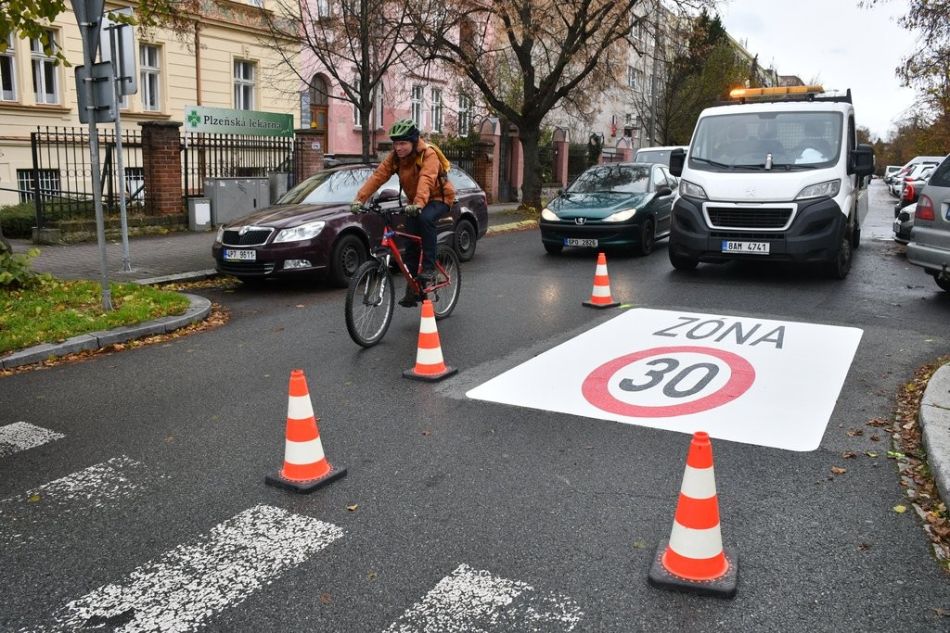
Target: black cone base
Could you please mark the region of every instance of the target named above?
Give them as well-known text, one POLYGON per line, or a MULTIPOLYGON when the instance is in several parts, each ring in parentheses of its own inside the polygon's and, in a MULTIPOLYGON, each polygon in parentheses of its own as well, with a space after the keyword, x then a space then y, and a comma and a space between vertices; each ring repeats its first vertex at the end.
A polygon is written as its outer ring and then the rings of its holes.
POLYGON ((723 547, 723 551, 728 563, 728 569, 724 575, 712 580, 700 581, 685 579, 671 573, 662 565, 662 558, 668 546, 668 541, 662 541, 654 557, 648 577, 648 581, 650 585, 660 588, 723 598, 733 598, 737 592, 738 572, 738 556, 731 548, 723 547))
POLYGON ((280 475, 280 470, 275 474, 265 476, 265 484, 303 494, 311 493, 319 488, 345 476, 346 472, 346 468, 336 468, 331 465, 331 469, 325 476, 312 480, 297 481, 286 479, 280 475))

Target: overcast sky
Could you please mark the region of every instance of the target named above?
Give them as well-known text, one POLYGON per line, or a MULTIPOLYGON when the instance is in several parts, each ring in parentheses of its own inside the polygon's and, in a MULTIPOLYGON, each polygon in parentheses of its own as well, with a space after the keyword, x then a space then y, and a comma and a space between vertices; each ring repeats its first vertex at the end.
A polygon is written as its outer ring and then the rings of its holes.
POLYGON ((884 137, 915 100, 915 91, 901 86, 893 71, 900 60, 915 48, 915 36, 897 25, 896 18, 907 12, 907 0, 891 0, 870 9, 859 8, 856 0, 725 0, 719 8, 723 24, 731 36, 743 43, 752 54, 758 54, 761 66, 772 65, 781 75, 797 75, 807 83, 816 80, 827 89, 851 89, 857 125, 869 128, 873 137, 884 137))

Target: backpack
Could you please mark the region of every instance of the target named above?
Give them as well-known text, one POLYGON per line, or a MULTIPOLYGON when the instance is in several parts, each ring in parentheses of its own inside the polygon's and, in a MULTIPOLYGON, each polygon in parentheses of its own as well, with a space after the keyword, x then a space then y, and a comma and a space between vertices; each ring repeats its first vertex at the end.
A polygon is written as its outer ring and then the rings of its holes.
MULTIPOLYGON (((441 165, 439 176, 440 179, 445 178, 451 167, 451 163, 445 156, 438 146, 431 142, 427 142, 427 147, 432 149, 438 157, 441 165)), ((424 159, 424 153, 417 156, 416 162, 417 170, 421 170, 424 159)))

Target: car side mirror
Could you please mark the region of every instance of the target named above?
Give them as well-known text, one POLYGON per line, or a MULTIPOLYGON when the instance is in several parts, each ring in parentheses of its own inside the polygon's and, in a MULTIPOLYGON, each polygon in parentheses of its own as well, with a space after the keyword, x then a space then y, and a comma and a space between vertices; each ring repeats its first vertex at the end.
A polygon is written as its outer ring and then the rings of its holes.
POLYGON ((374 197, 375 202, 380 204, 390 202, 398 201, 400 198, 400 194, 398 190, 392 189, 384 189, 376 194, 374 197))
POLYGON ((678 148, 671 151, 669 162, 669 170, 672 175, 676 177, 681 177, 685 161, 686 151, 682 149, 678 148))
POLYGON ((658 185, 656 189, 656 195, 659 197, 667 196, 672 194, 672 190, 669 186, 665 185, 658 185))
POLYGON ((849 173, 855 174, 859 180, 873 173, 874 169, 874 154, 872 146, 867 144, 858 144, 854 150, 852 150, 849 159, 849 173))

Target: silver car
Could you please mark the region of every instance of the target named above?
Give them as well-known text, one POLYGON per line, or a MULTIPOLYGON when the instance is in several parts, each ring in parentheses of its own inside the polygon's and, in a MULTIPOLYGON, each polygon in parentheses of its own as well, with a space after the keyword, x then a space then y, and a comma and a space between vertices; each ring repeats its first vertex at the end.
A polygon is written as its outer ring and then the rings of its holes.
POLYGON ((939 164, 918 197, 913 226, 907 250, 907 258, 910 263, 920 266, 929 274, 933 276, 938 286, 944 290, 950 292, 950 155, 939 164))

